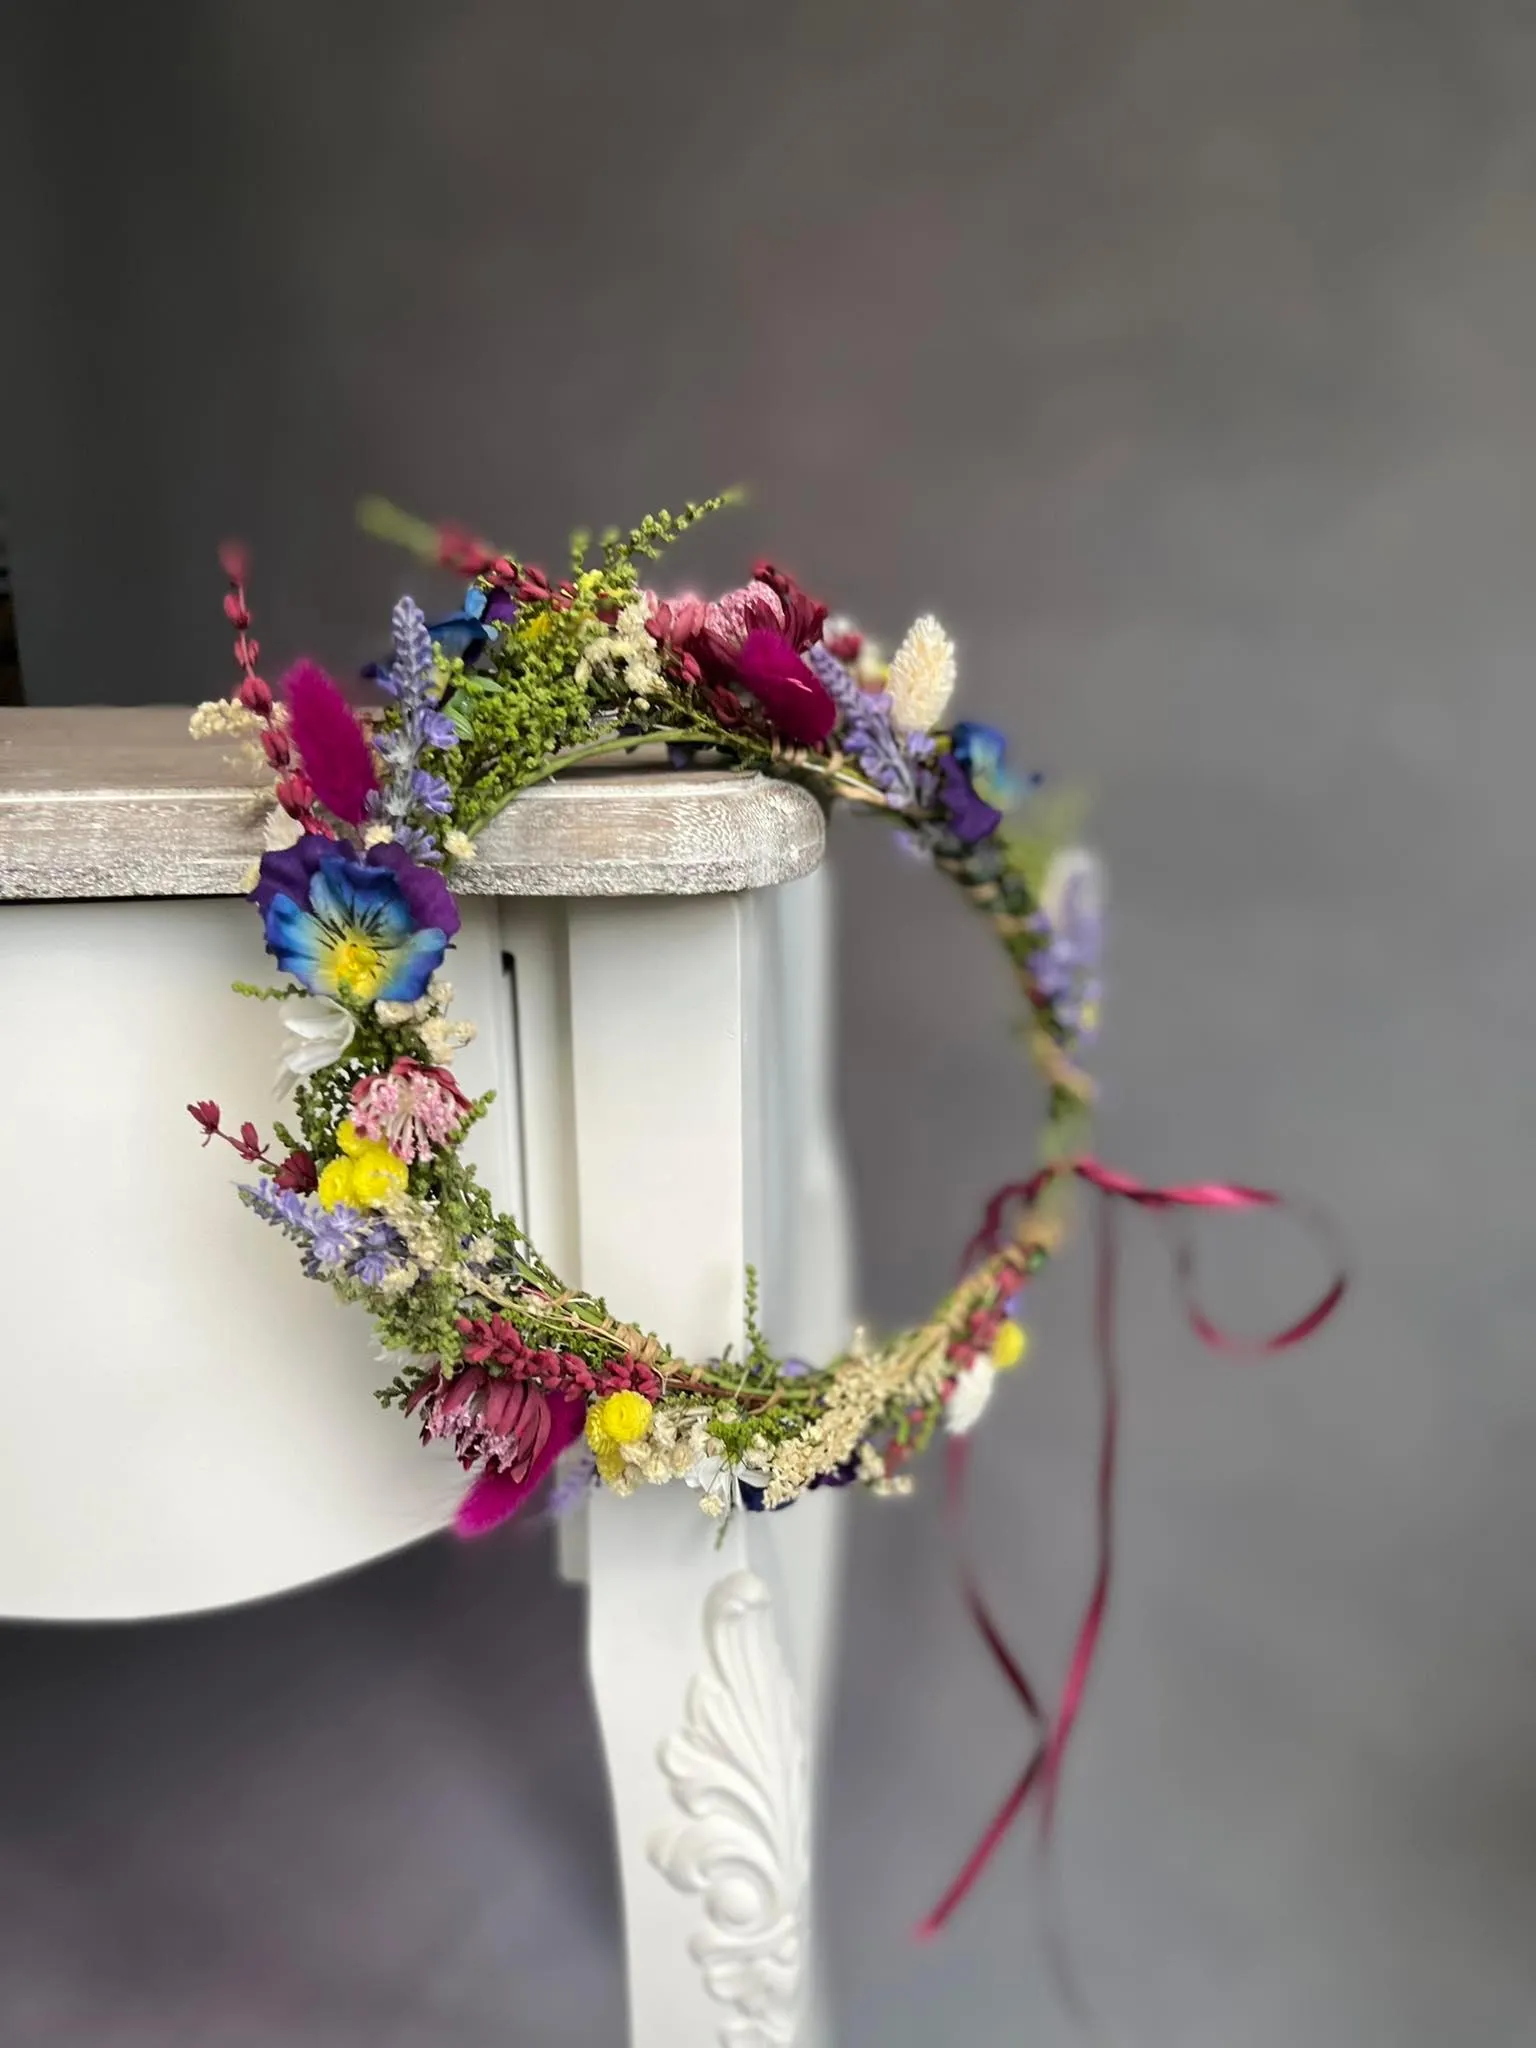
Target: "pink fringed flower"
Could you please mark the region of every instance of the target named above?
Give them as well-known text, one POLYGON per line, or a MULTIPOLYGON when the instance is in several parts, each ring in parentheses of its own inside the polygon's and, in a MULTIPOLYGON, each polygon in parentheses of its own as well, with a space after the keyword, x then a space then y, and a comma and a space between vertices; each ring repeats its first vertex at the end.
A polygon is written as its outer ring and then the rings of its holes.
POLYGON ((307 778, 320 802, 346 824, 359 825, 364 819, 368 799, 376 786, 375 766, 369 743, 350 706, 332 680, 312 661, 299 661, 286 673, 282 686, 289 713, 288 736, 300 755, 307 778))
POLYGON ((480 1365, 465 1365, 448 1381, 436 1369, 408 1400, 407 1412, 420 1412, 423 1442, 448 1441, 466 1469, 483 1468, 457 1513, 456 1528, 461 1535, 481 1534, 517 1512, 539 1485, 560 1453, 578 1440, 585 1426, 586 1402, 581 1396, 550 1395, 537 1381, 493 1377, 480 1365))
POLYGON ((362 1136, 384 1143, 398 1157, 408 1163, 429 1157, 457 1133, 473 1106, 447 1070, 402 1056, 384 1075, 367 1076, 355 1084, 352 1095, 352 1122, 362 1136))

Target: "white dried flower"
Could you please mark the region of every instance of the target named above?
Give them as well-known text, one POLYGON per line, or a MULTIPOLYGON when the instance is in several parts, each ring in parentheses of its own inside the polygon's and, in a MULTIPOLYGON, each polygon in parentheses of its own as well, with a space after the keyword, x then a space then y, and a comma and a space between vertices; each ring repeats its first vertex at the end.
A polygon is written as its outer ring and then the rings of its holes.
POLYGON ((956 677, 955 648, 936 618, 923 614, 912 625, 891 660, 887 685, 892 702, 892 717, 898 725, 908 730, 929 731, 936 725, 952 696, 956 677))
POLYGON ((363 845, 367 847, 393 842, 395 834, 392 827, 385 822, 374 822, 366 827, 363 834, 363 845))
POLYGON ((430 1059, 436 1065, 450 1065, 456 1052, 474 1040, 477 1027, 469 1021, 451 1022, 440 1017, 431 1017, 418 1025, 419 1035, 430 1059))
POLYGON ((967 1434, 980 1419, 991 1399, 996 1378, 996 1369, 990 1357, 980 1356, 958 1374, 944 1404, 944 1424, 948 1433, 955 1436, 967 1434))
POLYGON ((282 1022, 288 1042, 280 1057, 276 1079, 276 1090, 280 1097, 299 1079, 306 1078, 335 1063, 348 1048, 355 1033, 355 1018, 341 1005, 326 997, 286 1006, 282 1022))
POLYGON ((394 1027, 424 1019, 431 1014, 433 1006, 429 997, 422 997, 413 1002, 404 1002, 382 999, 375 1002, 374 1013, 379 1022, 386 1027, 394 1027))
POLYGON ((467 834, 457 827, 451 827, 445 832, 443 843, 446 855, 458 863, 472 862, 476 857, 476 849, 473 841, 467 834))
POLYGON ((420 1277, 419 1269, 412 1261, 405 1261, 387 1268, 377 1290, 388 1296, 404 1294, 412 1288, 420 1277))

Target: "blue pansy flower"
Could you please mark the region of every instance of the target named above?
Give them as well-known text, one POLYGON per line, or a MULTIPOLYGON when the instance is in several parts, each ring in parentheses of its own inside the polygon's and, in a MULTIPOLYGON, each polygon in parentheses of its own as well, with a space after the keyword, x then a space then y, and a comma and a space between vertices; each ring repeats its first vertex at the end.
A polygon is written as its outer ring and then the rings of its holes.
POLYGON ((421 997, 460 924, 456 904, 441 877, 413 863, 400 847, 383 843, 361 860, 337 843, 310 834, 292 847, 264 856, 254 899, 262 911, 268 948, 283 969, 311 992, 357 1006, 380 1000, 411 1002, 421 997))
POLYGON ((1003 813, 1014 808, 1029 790, 1039 785, 1040 777, 1033 774, 1021 782, 1006 766, 1008 738, 999 729, 979 721, 959 721, 952 730, 951 741, 952 753, 961 764, 974 791, 991 807, 1003 813))

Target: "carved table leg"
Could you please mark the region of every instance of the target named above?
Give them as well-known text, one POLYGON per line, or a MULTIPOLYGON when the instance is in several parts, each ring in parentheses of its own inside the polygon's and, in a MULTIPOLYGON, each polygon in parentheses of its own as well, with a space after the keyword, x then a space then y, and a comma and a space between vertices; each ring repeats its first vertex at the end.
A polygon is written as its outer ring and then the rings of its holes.
MULTIPOLYGON (((624 1902, 632 2048, 789 2048, 806 2040, 800 2022, 808 1944, 806 1890, 810 1817, 803 1718, 775 1622, 773 1581, 795 1594, 774 1517, 734 1516, 723 1537, 687 1490, 678 1486, 594 1499, 588 1514, 589 1664, 612 1784, 624 1902)), ((741 1339, 741 1270, 770 1230, 772 1159, 764 1140, 762 926, 756 898, 708 898, 634 906, 572 905, 567 936, 581 1277, 680 1348, 706 1357, 741 1339), (657 1082, 657 1051, 671 1079, 657 1082)))

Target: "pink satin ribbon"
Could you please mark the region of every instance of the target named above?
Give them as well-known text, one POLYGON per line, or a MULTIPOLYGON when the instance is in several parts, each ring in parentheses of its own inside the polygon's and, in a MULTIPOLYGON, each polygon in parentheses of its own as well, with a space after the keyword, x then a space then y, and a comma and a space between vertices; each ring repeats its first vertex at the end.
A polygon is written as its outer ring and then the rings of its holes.
MULTIPOLYGON (((962 1551, 962 1582, 968 1610, 1037 1734, 1036 1745, 1019 1777, 942 1898, 914 1931, 923 1940, 941 1931, 974 1886, 1020 1813, 1034 1796, 1039 1802, 1042 1841, 1050 1841, 1065 1754, 1093 1670, 1108 1602, 1113 1567, 1115 1482, 1120 1418, 1120 1375, 1116 1347, 1116 1201, 1160 1213, 1173 1234, 1172 1257, 1181 1306, 1192 1332, 1207 1348, 1230 1356, 1270 1356, 1308 1339, 1334 1314, 1348 1289, 1348 1273, 1330 1223, 1317 1212, 1266 1190, 1219 1183, 1153 1188, 1089 1159, 1049 1169, 1000 1190, 989 1202, 981 1230, 966 1252, 967 1265, 1002 1248, 1006 1214, 1016 1203, 1031 1207, 1055 1177, 1068 1172, 1099 1193, 1095 1279, 1095 1352, 1103 1400, 1096 1491, 1096 1568, 1055 1712, 1048 1717, 1034 1688, 995 1624, 962 1551), (1273 1333, 1246 1338, 1224 1330, 1205 1313, 1195 1292, 1196 1259, 1187 1224, 1192 1210, 1288 1209, 1310 1221, 1338 1259, 1334 1278, 1319 1300, 1296 1321, 1273 1333)), ((956 1437, 947 1445, 947 1510, 959 1536, 970 1440, 956 1437)))

